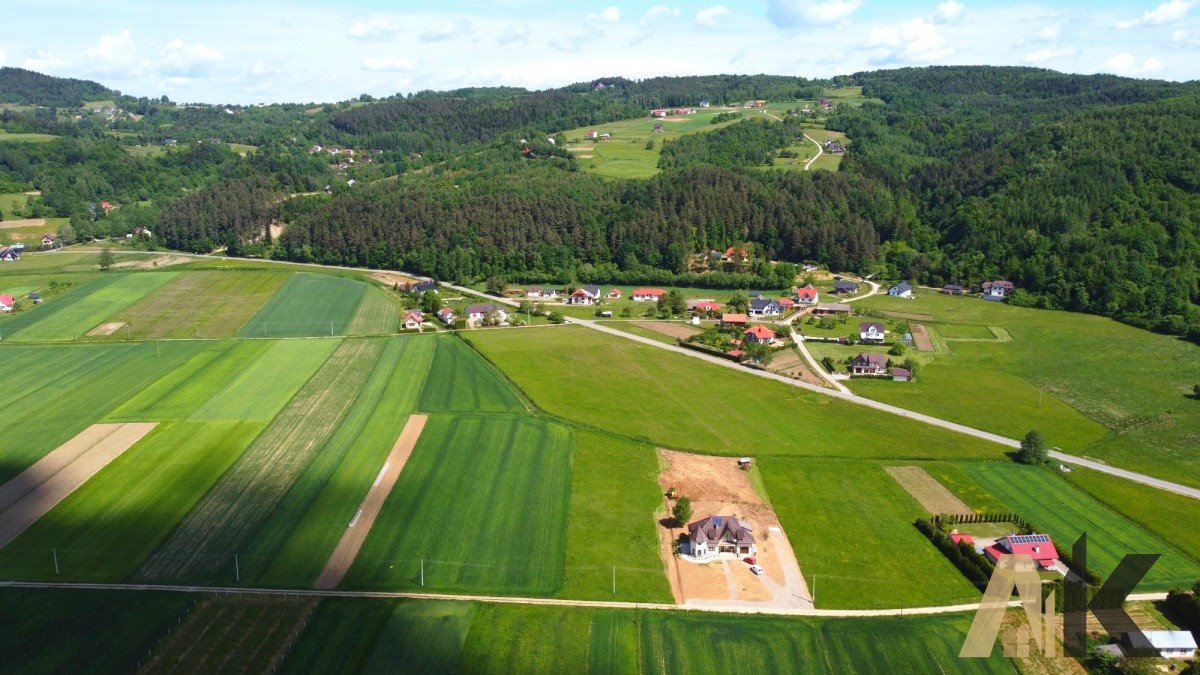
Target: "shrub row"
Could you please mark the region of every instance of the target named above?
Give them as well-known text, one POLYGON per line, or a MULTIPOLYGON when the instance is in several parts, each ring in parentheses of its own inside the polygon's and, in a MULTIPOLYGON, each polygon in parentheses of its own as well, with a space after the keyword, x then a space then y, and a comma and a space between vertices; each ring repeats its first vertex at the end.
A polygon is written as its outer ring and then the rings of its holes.
POLYGON ((972 583, 981 590, 986 588, 995 566, 981 554, 976 551, 973 546, 964 542, 956 543, 936 524, 932 520, 918 519, 915 523, 916 528, 933 543, 960 572, 972 583))

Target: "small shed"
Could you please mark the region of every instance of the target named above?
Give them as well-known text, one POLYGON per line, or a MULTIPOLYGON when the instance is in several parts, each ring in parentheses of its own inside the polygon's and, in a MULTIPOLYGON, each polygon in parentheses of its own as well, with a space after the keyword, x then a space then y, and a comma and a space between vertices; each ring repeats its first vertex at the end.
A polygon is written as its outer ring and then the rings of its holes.
POLYGON ((738 459, 738 467, 743 470, 747 470, 751 467, 752 463, 752 459, 749 457, 742 457, 738 459))

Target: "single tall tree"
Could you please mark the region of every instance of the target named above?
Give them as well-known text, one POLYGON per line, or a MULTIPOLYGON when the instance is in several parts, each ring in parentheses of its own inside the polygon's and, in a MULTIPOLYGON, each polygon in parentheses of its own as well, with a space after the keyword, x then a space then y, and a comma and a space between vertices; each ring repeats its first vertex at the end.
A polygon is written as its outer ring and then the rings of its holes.
POLYGON ((108 247, 104 247, 101 252, 98 259, 99 268, 102 270, 108 270, 114 263, 114 256, 112 252, 108 247))
POLYGON ((1035 430, 1031 430, 1026 435, 1022 441, 1020 450, 1017 455, 1017 461, 1025 464, 1036 465, 1046 464, 1048 457, 1048 449, 1041 433, 1035 430))
POLYGON ((692 516, 692 505, 689 497, 685 496, 680 496, 673 507, 673 515, 676 525, 680 527, 686 525, 692 516))

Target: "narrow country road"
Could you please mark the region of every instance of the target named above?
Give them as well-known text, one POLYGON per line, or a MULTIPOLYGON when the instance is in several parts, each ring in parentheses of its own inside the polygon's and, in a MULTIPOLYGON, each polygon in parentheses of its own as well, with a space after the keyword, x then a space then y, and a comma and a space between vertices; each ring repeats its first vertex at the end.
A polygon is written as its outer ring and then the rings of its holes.
POLYGON ((818 150, 817 154, 810 159, 806 163, 804 167, 804 171, 809 171, 811 166, 823 153, 823 149, 820 143, 805 133, 804 137, 815 144, 818 150))
POLYGON ((865 279, 860 279, 871 287, 868 293, 843 300, 842 302, 847 303, 854 302, 868 298, 879 293, 881 287, 878 283, 865 279))
POLYGON ((791 330, 791 337, 796 346, 814 374, 823 379, 836 389, 846 394, 852 394, 849 389, 842 384, 837 380, 820 365, 816 361, 807 348, 803 336, 793 330, 791 330))
MULTIPOLYGON (((721 613, 762 614, 840 618, 918 615, 956 613, 973 611, 979 608, 980 603, 929 607, 864 610, 815 609, 799 607, 747 607, 744 603, 726 606, 717 604, 693 605, 686 606, 662 603, 648 603, 498 596, 376 591, 359 591, 189 586, 142 584, 44 582, 0 581, 0 588, 94 590, 137 592, 157 591, 163 592, 333 598, 392 598, 422 600, 440 600, 505 604, 580 607, 608 609, 645 609, 663 611, 695 611, 721 613)), ((1128 599, 1134 601, 1154 601, 1166 599, 1166 593, 1130 594, 1128 599)), ((1020 601, 1012 601, 1010 607, 1020 607, 1020 601)))

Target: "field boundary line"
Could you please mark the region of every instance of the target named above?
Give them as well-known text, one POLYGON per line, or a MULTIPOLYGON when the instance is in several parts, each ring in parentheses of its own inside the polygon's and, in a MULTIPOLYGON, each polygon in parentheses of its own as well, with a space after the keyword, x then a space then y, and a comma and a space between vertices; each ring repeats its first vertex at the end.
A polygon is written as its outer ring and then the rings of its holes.
POLYGON ((364 497, 354 517, 343 534, 314 585, 314 589, 323 590, 336 588, 350 569, 371 530, 376 519, 412 453, 429 417, 423 414, 412 414, 408 419, 373 483, 364 497))
MULTIPOLYGON (((864 609, 822 609, 709 605, 680 605, 656 603, 506 596, 466 595, 439 593, 299 589, 181 586, 146 584, 0 581, 0 588, 90 590, 102 590, 132 592, 166 592, 208 594, 380 599, 438 600, 500 604, 555 606, 609 609, 627 609, 734 614, 765 614, 787 616, 846 618, 966 613, 978 610, 982 603, 906 608, 864 609)), ((1128 601, 1157 601, 1166 599, 1166 592, 1129 594, 1128 601)), ((1009 607, 1021 607, 1020 600, 1009 602, 1009 607)))

